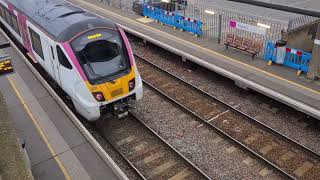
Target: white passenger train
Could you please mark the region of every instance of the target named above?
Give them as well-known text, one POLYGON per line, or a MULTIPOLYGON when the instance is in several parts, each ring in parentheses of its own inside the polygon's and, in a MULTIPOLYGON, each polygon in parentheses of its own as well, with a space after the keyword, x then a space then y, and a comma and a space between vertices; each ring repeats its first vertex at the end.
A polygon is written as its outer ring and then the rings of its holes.
POLYGON ((94 121, 108 113, 111 113, 120 116, 126 115, 128 110, 128 99, 138 100, 142 98, 142 81, 136 66, 133 54, 127 38, 123 30, 110 21, 96 16, 62 0, 0 0, 0 21, 25 48, 32 59, 40 64, 57 84, 66 92, 71 99, 77 111, 89 121, 94 121))

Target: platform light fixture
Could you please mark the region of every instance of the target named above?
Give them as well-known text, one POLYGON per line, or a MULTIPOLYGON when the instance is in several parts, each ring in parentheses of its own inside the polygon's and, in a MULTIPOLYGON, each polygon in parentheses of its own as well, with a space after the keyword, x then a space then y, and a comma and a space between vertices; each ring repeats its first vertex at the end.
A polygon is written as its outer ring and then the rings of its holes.
POLYGON ((262 27, 268 29, 270 29, 272 27, 269 25, 261 23, 257 23, 257 26, 262 27))
POLYGON ((206 10, 205 9, 205 13, 212 15, 216 14, 215 13, 214 11, 206 10))
POLYGON ((171 1, 169 0, 163 0, 160 2, 168 3, 171 1))

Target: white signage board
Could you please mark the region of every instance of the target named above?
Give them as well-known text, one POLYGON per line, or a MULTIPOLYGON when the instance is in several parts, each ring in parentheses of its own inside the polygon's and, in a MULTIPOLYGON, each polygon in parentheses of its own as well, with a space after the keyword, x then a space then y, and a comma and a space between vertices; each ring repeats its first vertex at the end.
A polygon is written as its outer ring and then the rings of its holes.
POLYGON ((251 25, 237 22, 238 21, 230 21, 230 27, 238 29, 247 31, 263 35, 266 35, 267 31, 267 29, 265 28, 251 25))

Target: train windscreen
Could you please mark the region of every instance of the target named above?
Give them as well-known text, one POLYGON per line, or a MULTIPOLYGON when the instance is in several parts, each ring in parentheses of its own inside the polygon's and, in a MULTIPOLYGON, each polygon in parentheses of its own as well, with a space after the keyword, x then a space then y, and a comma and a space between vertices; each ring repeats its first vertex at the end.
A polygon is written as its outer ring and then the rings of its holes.
POLYGON ((130 61, 127 52, 126 48, 121 35, 118 30, 108 29, 99 29, 91 31, 85 33, 73 40, 71 44, 74 51, 83 69, 88 77, 89 81, 94 83, 108 80, 112 80, 120 76, 124 73, 129 73, 130 69, 130 61))

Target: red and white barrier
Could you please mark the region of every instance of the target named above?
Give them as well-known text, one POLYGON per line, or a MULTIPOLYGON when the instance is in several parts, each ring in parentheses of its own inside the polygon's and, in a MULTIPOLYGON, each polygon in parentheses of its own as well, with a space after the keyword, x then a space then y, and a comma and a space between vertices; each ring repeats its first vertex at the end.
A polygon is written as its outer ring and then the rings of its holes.
POLYGON ((301 51, 290 48, 286 48, 286 52, 287 52, 298 55, 298 56, 302 56, 303 52, 301 51))
POLYGON ((194 23, 198 22, 197 21, 197 20, 190 18, 188 18, 184 17, 184 20, 194 23))
POLYGON ((164 14, 171 16, 174 16, 175 14, 171 12, 167 11, 164 11, 164 14))
POLYGON ((147 5, 147 8, 153 10, 155 10, 157 8, 150 6, 147 5))

